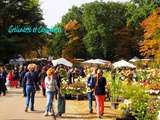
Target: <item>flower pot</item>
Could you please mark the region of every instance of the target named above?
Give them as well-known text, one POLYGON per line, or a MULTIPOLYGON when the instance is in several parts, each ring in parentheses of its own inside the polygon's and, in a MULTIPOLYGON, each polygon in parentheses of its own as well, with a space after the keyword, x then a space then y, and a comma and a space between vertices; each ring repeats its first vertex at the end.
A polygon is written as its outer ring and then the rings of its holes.
POLYGON ((77 95, 73 94, 71 96, 72 98, 70 99, 75 100, 77 99, 77 95))
POLYGON ((127 114, 125 117, 126 120, 136 120, 136 118, 130 114, 127 114))
POLYGON ((84 100, 84 96, 85 97, 83 94, 79 94, 78 96, 77 94, 77 100, 84 100))
POLYGON ((65 94, 65 99, 67 100, 71 100, 72 99, 72 95, 70 94, 65 94))
POLYGON ((111 108, 113 109, 117 109, 119 104, 118 102, 111 102, 111 108))

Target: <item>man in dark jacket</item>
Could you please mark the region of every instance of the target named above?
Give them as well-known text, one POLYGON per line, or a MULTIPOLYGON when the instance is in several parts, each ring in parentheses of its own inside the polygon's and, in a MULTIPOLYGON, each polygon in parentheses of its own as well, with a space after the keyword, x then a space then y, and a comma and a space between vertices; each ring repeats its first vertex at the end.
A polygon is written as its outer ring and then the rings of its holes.
POLYGON ((46 75, 47 77, 46 71, 46 67, 43 67, 39 75, 39 80, 40 78, 41 85, 43 96, 47 95, 46 94, 45 81, 44 83, 45 79, 46 75))
POLYGON ((5 84, 6 80, 6 76, 4 72, 3 67, 0 67, 0 96, 3 91, 3 96, 7 95, 6 94, 6 88, 5 84))
POLYGON ((23 79, 25 75, 25 74, 27 71, 27 67, 25 65, 22 69, 22 71, 20 73, 20 80, 21 82, 20 83, 23 88, 23 96, 26 97, 26 84, 24 80, 23 79))
POLYGON ((73 83, 74 82, 73 73, 73 68, 72 68, 68 70, 67 75, 68 85, 73 83))

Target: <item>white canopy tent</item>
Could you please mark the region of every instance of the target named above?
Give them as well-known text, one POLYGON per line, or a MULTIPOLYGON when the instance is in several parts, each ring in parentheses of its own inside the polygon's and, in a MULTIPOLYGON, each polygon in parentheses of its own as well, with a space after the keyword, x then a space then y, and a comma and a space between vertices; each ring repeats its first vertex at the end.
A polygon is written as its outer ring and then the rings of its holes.
POLYGON ((9 64, 16 64, 16 61, 14 59, 10 59, 9 62, 9 64))
POLYGON ((72 63, 64 58, 58 58, 60 59, 52 60, 53 67, 54 66, 56 66, 61 64, 69 67, 72 67, 74 65, 72 63))
POLYGON ((21 57, 20 58, 14 59, 10 59, 9 63, 12 64, 22 65, 25 61, 25 59, 21 57))
POLYGON ((25 62, 25 59, 23 58, 14 59, 18 62, 25 62))
POLYGON ((92 64, 106 64, 107 62, 107 61, 100 59, 92 59, 88 60, 81 63, 92 64))
POLYGON ((14 60, 16 61, 16 62, 21 65, 25 62, 25 59, 23 58, 19 58, 14 60))
POLYGON ((129 68, 136 68, 136 66, 124 60, 120 60, 120 61, 113 63, 114 68, 128 67, 129 68))
POLYGON ((139 58, 135 56, 136 57, 134 57, 128 61, 132 62, 136 62, 141 60, 139 58))
POLYGON ((108 61, 101 59, 96 59, 94 60, 107 64, 105 63, 110 63, 110 61, 108 61))
POLYGON ((154 59, 151 59, 147 58, 149 59, 145 58, 140 60, 143 61, 152 61, 154 59))
POLYGON ((91 60, 87 60, 81 63, 90 63, 94 62, 94 59, 89 59, 91 60))

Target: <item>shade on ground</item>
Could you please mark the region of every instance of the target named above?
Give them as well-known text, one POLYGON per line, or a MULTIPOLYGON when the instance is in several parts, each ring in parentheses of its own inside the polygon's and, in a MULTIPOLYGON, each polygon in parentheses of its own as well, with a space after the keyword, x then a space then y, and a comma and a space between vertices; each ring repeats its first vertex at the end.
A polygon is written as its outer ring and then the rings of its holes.
MULTIPOLYGON (((46 98, 42 97, 43 96, 39 93, 36 94, 35 103, 35 111, 26 113, 24 111, 24 99, 22 96, 21 89, 11 89, 6 97, 0 96, 0 120, 53 120, 53 118, 51 117, 44 117, 43 115, 45 107, 46 102, 46 98)), ((66 102, 66 112, 63 116, 62 118, 57 118, 57 120, 95 120, 97 119, 95 111, 95 108, 93 114, 89 114, 88 111, 88 102, 86 101, 68 100, 66 102)), ((105 103, 105 112, 103 120, 114 120, 116 113, 116 112, 110 109, 110 104, 106 102, 105 103)), ((56 107, 56 105, 57 101, 54 101, 54 107, 56 107)))

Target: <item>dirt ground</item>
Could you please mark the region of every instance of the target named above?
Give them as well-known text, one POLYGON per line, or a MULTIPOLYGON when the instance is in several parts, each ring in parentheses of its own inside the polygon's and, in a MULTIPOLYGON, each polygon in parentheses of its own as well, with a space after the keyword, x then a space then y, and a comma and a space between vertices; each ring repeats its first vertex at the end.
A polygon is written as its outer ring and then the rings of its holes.
MULTIPOLYGON (((9 89, 7 95, 5 96, 0 96, 0 120, 53 120, 53 117, 50 116, 46 117, 43 116, 44 110, 45 110, 46 98, 41 95, 41 92, 37 92, 36 94, 35 103, 35 111, 33 112, 28 111, 28 113, 24 112, 25 100, 25 99, 22 95, 22 89, 18 88, 19 89, 14 88, 10 88, 12 89, 9 89)), ((95 109, 93 114, 89 114, 88 111, 88 101, 84 100, 80 101, 74 100, 66 100, 66 112, 61 118, 59 117, 55 119, 58 120, 97 120, 95 109)), ((105 102, 105 111, 104 115, 103 120, 115 120, 116 112, 112 110, 111 111, 110 104, 111 103, 105 102)), ((58 110, 56 110, 57 106, 57 102, 58 101, 54 100, 54 104, 55 112, 58 110)))

